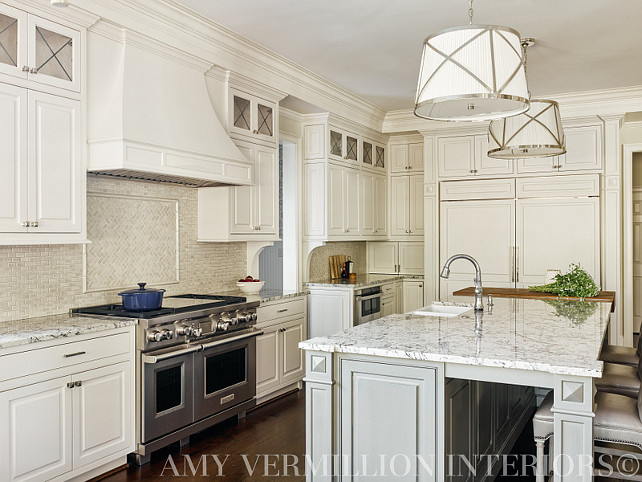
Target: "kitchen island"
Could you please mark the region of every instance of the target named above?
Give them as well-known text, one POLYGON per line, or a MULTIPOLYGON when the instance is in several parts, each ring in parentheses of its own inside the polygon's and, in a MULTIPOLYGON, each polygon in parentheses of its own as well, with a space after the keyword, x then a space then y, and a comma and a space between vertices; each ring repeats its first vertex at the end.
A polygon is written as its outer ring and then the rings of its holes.
MULTIPOLYGON (((375 473, 394 480, 451 480, 452 469, 448 455, 457 456, 446 432, 453 418, 469 416, 458 412, 447 389, 453 381, 468 380, 485 383, 554 389, 554 454, 558 463, 554 481, 590 480, 592 472, 587 464, 593 448, 593 378, 601 377, 603 363, 597 359, 607 330, 611 308, 610 303, 502 298, 496 299, 490 311, 475 312, 471 309, 456 316, 391 315, 330 336, 311 339, 299 344, 306 352, 307 453, 310 458, 308 480, 358 480, 364 475, 375 473)), ((472 298, 461 297, 460 301, 471 306, 472 298)), ((460 480, 483 480, 479 474, 460 480)))

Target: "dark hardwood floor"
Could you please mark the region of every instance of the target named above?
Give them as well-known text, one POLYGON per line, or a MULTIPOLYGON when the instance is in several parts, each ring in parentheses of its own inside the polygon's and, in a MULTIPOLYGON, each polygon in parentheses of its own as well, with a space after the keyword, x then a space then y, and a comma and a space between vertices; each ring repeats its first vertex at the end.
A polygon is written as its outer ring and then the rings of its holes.
POLYGON ((248 481, 253 480, 304 481, 305 423, 305 404, 304 391, 297 391, 258 408, 248 413, 246 418, 237 423, 236 418, 221 423, 191 437, 191 443, 181 448, 176 444, 155 452, 150 463, 141 467, 131 466, 126 470, 114 474, 102 480, 112 482, 166 480, 201 481, 209 479, 232 481, 248 481), (207 477, 204 477, 202 465, 197 467, 202 455, 206 455, 207 477), (301 475, 297 476, 294 467, 288 467, 286 475, 283 467, 284 463, 294 464, 295 455, 298 459, 298 463, 294 465, 301 475), (214 455, 222 463, 229 453, 229 457, 222 467, 222 477, 218 477, 218 467, 214 455), (187 456, 196 470, 196 475, 193 475, 187 456), (175 472, 169 462, 170 455, 175 465, 175 472), (254 471, 251 476, 246 464, 254 471))
MULTIPOLYGON (((234 481, 304 481, 305 423, 305 404, 304 391, 297 391, 262 406, 247 414, 246 418, 237 423, 236 418, 221 423, 192 437, 190 444, 181 448, 176 444, 155 452, 150 463, 141 467, 131 466, 102 480, 110 482, 169 480, 201 481, 207 479, 234 481), (227 460, 223 463, 222 476, 218 477, 218 468, 214 456, 222 463, 228 454, 227 460), (201 459, 206 454, 207 475, 205 476, 201 459), (284 463, 292 465, 284 472, 284 463), (192 472, 189 462, 193 464, 196 474, 192 472), (170 456, 174 466, 169 462, 170 456)), ((535 449, 532 433, 532 425, 528 423, 511 453, 516 454, 534 454, 535 449)), ((497 481, 515 480, 526 481, 535 480, 534 477, 500 476, 497 481)))

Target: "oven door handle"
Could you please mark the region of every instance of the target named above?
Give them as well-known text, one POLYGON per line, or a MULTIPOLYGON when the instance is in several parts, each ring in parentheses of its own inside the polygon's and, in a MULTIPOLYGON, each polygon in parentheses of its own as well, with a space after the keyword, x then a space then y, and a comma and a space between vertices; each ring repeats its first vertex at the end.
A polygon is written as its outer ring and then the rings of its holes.
POLYGON ((260 336, 264 332, 260 330, 256 330, 249 333, 231 337, 227 337, 219 340, 201 345, 203 350, 222 345, 232 342, 252 337, 260 336))
POLYGON ((157 355, 143 354, 142 359, 143 363, 152 364, 168 359, 199 351, 202 350, 202 345, 195 345, 188 348, 165 353, 157 355))
POLYGON ((363 301, 381 297, 381 293, 379 293, 375 294, 366 296, 361 296, 359 295, 355 296, 355 301, 360 302, 358 301, 363 301))

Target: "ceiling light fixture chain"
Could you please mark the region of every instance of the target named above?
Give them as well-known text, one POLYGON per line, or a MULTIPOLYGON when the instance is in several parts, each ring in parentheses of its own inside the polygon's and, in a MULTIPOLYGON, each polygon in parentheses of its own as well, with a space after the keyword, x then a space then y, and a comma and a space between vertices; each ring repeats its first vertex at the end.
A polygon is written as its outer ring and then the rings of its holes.
MULTIPOLYGON (((521 45, 523 52, 524 73, 527 79, 528 79, 527 67, 527 49, 535 44, 535 40, 533 38, 527 37, 529 38, 525 38, 521 39, 521 45)), ((531 99, 531 95, 530 88, 528 88, 528 95, 531 99)))
POLYGON ((473 0, 469 0, 469 13, 468 11, 469 17, 469 25, 472 25, 473 23, 473 17, 474 13, 473 6, 473 0))

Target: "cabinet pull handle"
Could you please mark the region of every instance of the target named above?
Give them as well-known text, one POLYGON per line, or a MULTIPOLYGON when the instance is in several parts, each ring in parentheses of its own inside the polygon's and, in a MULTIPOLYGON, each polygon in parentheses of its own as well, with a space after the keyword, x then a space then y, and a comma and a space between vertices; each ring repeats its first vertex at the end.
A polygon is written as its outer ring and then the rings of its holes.
POLYGON ((77 352, 68 354, 64 354, 63 357, 65 358, 69 358, 86 354, 86 352, 84 351, 79 351, 81 352, 77 352))
POLYGON ((75 384, 74 382, 68 382, 67 385, 68 388, 70 389, 74 388, 75 384))
POLYGON ((281 313, 286 312, 288 311, 287 307, 286 309, 283 309, 277 310, 277 313, 281 313))
POLYGON ((519 249, 520 248, 516 247, 516 255, 515 259, 516 265, 516 282, 519 282, 519 249))
POLYGON ((512 248, 511 255, 512 253, 511 260, 511 273, 512 277, 511 278, 511 282, 515 283, 515 273, 516 267, 515 263, 516 249, 514 245, 512 248))
POLYGON ((82 381, 76 381, 74 385, 76 386, 74 387, 78 387, 82 386, 82 381))

